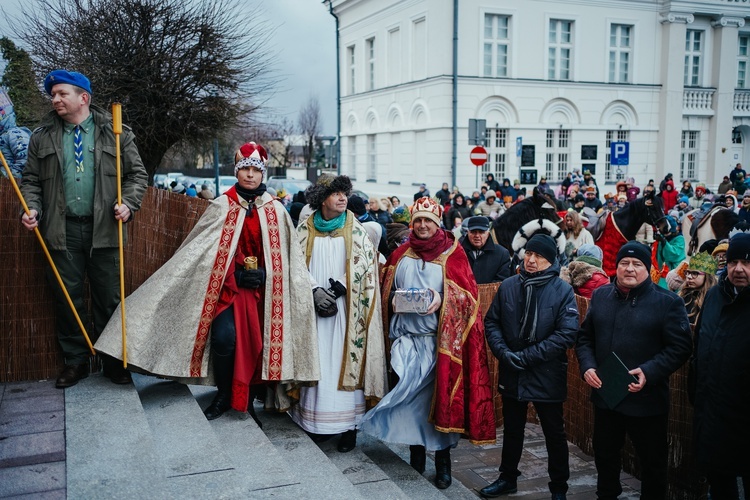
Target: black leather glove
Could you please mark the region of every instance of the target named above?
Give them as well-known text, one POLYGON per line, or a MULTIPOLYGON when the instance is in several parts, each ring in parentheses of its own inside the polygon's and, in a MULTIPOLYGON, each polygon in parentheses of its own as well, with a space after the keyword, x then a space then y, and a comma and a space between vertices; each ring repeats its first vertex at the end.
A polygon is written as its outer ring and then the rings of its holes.
POLYGON ((330 287, 328 291, 337 299, 338 298, 346 295, 346 288, 343 284, 336 280, 329 278, 330 287))
POLYGON ((322 317, 330 317, 336 315, 338 311, 336 304, 336 299, 330 291, 322 288, 323 287, 318 287, 313 290, 313 296, 315 308, 318 315, 322 317))
POLYGON ((265 283, 266 273, 264 269, 260 268, 261 269, 237 270, 235 273, 236 282, 239 287, 252 289, 256 289, 260 287, 265 283))
POLYGON ((505 350, 502 355, 502 360, 507 367, 514 371, 521 371, 526 370, 521 359, 517 354, 509 350, 505 350))

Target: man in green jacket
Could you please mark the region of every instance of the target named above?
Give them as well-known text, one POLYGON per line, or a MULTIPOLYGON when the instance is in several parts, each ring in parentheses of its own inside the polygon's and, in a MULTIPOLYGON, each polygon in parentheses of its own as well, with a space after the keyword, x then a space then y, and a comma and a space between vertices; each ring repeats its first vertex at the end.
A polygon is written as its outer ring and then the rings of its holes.
MULTIPOLYGON (((27 164, 23 172, 21 189, 31 213, 22 215, 22 223, 29 231, 38 226, 46 242, 55 265, 84 324, 88 324, 83 295, 84 280, 87 275, 90 283, 94 332, 92 342, 104 327, 120 301, 119 282, 118 221, 129 222, 139 207, 147 186, 148 176, 137 149, 132 131, 124 125, 121 140, 122 205, 117 205, 116 150, 111 114, 91 104, 92 94, 90 82, 83 74, 56 69, 47 75, 44 85, 54 108, 43 120, 30 139, 27 164)), ((55 383, 58 388, 70 387, 89 374, 89 351, 83 335, 67 302, 50 269, 47 274, 55 292, 58 339, 65 357, 65 367, 55 383)), ((116 383, 129 383, 130 375, 114 359, 104 358, 104 374, 116 383)))

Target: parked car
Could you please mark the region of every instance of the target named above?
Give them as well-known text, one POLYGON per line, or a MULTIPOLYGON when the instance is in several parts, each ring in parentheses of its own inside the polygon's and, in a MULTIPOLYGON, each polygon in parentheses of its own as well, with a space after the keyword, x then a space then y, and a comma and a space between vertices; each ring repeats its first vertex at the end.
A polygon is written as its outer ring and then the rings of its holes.
POLYGON ((303 191, 311 186, 311 182, 305 179, 296 179, 272 176, 270 177, 266 183, 267 187, 272 188, 278 193, 282 188, 286 193, 288 195, 293 196, 300 191, 303 191))
POLYGON ((223 194, 229 189, 236 184, 237 178, 234 176, 221 175, 219 178, 219 195, 223 194))

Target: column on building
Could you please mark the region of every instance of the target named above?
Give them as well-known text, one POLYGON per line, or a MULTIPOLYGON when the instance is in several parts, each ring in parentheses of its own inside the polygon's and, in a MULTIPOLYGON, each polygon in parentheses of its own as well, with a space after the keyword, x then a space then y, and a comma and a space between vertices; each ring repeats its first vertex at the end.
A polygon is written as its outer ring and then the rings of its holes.
POLYGON ((716 89, 713 102, 715 111, 709 127, 706 182, 711 185, 718 184, 721 180, 733 167, 731 155, 733 117, 734 111, 734 97, 737 72, 736 57, 738 45, 739 28, 743 27, 745 23, 743 18, 722 16, 713 22, 713 50, 712 61, 711 86, 716 89))
POLYGON ((691 13, 669 12, 659 19, 663 26, 662 33, 661 68, 660 80, 662 84, 659 102, 659 129, 657 147, 657 160, 655 178, 663 178, 669 171, 676 175, 679 171, 680 161, 684 87, 684 59, 687 24, 694 22, 694 17, 691 13))

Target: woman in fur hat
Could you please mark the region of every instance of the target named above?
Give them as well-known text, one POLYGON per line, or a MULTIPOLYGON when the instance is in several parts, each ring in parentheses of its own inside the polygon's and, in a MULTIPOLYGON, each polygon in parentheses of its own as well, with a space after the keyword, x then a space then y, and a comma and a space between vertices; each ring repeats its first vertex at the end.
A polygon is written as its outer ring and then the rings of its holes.
POLYGON ((678 293, 683 298, 688 315, 691 324, 695 324, 702 307, 704 300, 709 289, 717 283, 716 272, 717 268, 717 264, 713 257, 706 252, 701 252, 691 257, 687 268, 684 272, 684 284, 678 293))

